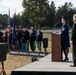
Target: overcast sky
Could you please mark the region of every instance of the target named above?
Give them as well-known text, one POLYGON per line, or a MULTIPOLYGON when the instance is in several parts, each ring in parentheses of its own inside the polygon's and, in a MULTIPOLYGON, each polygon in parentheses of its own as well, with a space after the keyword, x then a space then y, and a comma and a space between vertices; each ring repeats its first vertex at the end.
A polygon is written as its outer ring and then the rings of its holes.
POLYGON ((22 3, 23 0, 0 0, 0 13, 3 14, 8 14, 8 10, 10 7, 10 11, 11 17, 14 13, 16 8, 16 12, 18 13, 22 11, 23 10, 22 3))
MULTIPOLYGON (((0 0, 0 13, 3 14, 8 14, 8 10, 10 7, 10 12, 11 16, 14 14, 15 8, 17 13, 18 13, 22 11, 23 11, 22 2, 24 0, 0 0)), ((76 0, 68 0, 69 1, 66 0, 53 0, 56 6, 57 7, 64 4, 66 1, 68 2, 72 2, 72 3, 75 8, 76 4, 76 0)), ((52 0, 49 0, 50 4, 52 0)))
POLYGON ((61 6, 59 5, 64 5, 65 2, 70 2, 74 5, 72 6, 76 6, 76 0, 49 0, 49 2, 54 1, 56 7, 61 6))

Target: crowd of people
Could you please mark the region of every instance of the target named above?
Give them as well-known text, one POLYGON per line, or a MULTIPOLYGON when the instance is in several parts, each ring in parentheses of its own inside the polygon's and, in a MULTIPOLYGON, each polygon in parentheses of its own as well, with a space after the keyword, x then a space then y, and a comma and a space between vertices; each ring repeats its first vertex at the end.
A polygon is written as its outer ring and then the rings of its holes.
MULTIPOLYGON (((41 51, 41 43, 43 38, 43 34, 40 29, 39 27, 37 30, 33 28, 35 27, 31 26, 29 30, 27 27, 21 28, 23 27, 15 27, 15 32, 13 36, 13 28, 10 28, 9 32, 7 28, 6 30, 5 28, 4 33, 0 31, 0 43, 5 42, 7 43, 10 50, 15 50, 13 49, 20 51, 18 50, 22 50, 24 52, 29 52, 29 45, 30 47, 32 52, 35 52, 36 47, 36 43, 39 51, 40 53, 41 51)), ((70 44, 69 35, 69 27, 68 18, 66 16, 62 16, 61 20, 62 24, 60 33, 61 35, 61 50, 64 54, 65 55, 65 59, 63 59, 65 60, 61 59, 65 62, 69 60, 68 56, 70 44)), ((73 58, 74 64, 73 62, 74 65, 72 66, 76 66, 76 14, 74 14, 73 17, 73 22, 74 22, 72 30, 72 38, 71 39, 73 47, 73 58)))
POLYGON ((29 47, 30 45, 31 51, 35 52, 36 47, 36 43, 39 51, 40 53, 41 51, 41 44, 43 36, 43 34, 40 29, 39 27, 37 30, 33 28, 35 27, 31 26, 29 30, 27 27, 22 28, 20 25, 19 27, 15 27, 15 32, 13 36, 13 28, 10 28, 9 32, 8 29, 8 28, 3 31, 4 32, 0 31, 0 42, 6 42, 8 45, 10 51, 16 49, 14 50, 19 50, 17 51, 22 50, 24 52, 28 52, 29 51, 29 47))

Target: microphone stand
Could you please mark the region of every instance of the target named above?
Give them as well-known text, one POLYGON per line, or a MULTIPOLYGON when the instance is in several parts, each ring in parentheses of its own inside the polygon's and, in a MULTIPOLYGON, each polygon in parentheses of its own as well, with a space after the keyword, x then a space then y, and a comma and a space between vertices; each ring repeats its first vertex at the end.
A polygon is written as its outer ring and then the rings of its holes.
POLYGON ((52 32, 52 30, 59 24, 61 23, 59 22, 55 24, 51 29, 51 34, 52 32))

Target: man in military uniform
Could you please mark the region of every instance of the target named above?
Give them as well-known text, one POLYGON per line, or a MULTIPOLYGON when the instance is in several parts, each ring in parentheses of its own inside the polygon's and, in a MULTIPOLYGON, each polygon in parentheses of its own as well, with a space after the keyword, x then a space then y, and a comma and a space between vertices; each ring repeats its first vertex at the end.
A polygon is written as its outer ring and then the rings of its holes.
POLYGON ((70 60, 68 58, 68 54, 70 45, 69 36, 69 26, 67 16, 62 16, 61 22, 63 23, 62 27, 61 28, 61 43, 62 51, 64 52, 65 58, 63 61, 65 61, 63 62, 70 60))

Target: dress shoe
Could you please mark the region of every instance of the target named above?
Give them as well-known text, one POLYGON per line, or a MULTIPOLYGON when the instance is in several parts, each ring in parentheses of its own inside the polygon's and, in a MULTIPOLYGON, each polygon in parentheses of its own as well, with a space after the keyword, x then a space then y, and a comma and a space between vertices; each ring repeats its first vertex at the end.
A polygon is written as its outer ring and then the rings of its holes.
POLYGON ((75 65, 70 65, 70 67, 76 67, 76 63, 75 65))
POLYGON ((66 59, 62 60, 62 62, 68 62, 70 60, 68 58, 64 58, 66 59))

